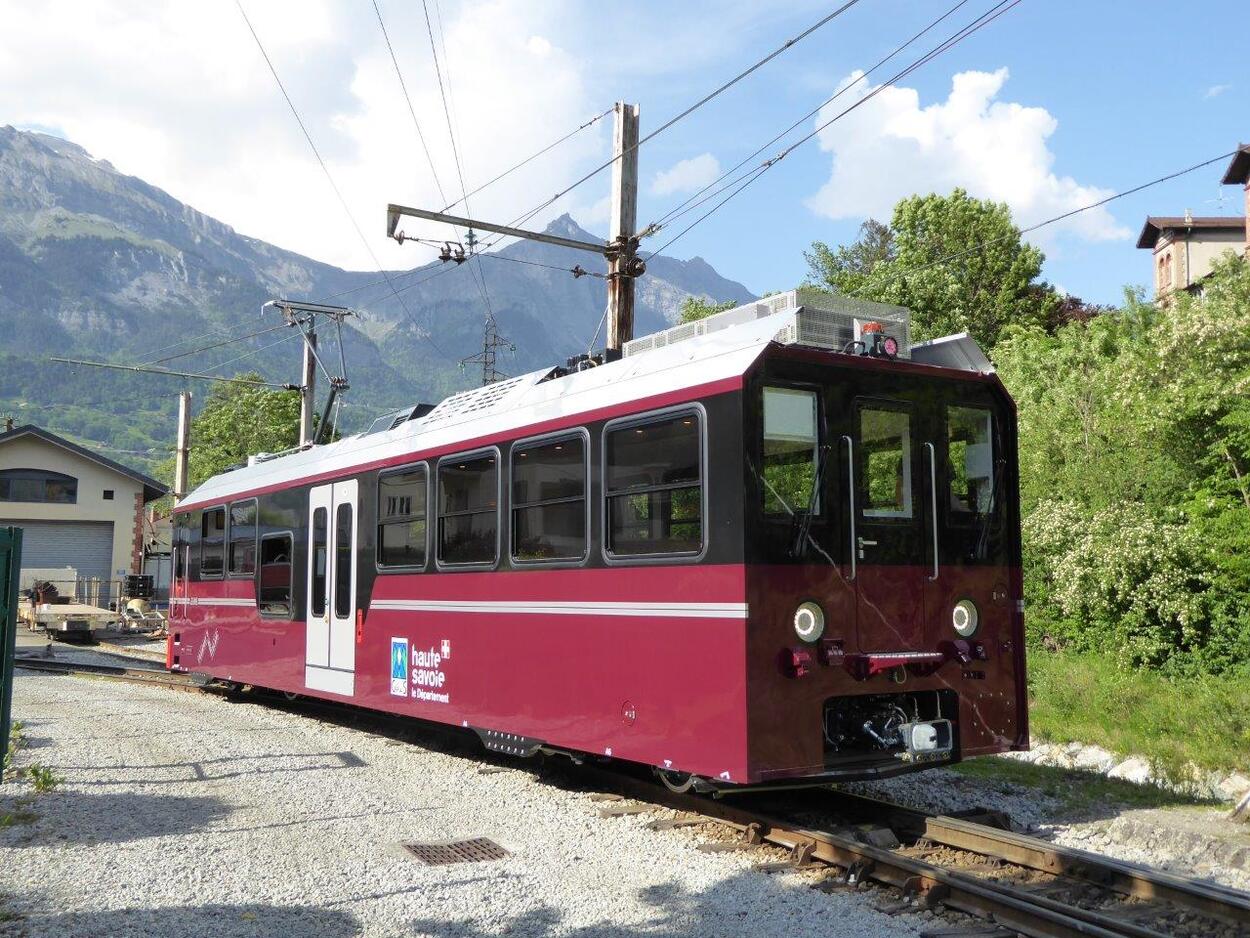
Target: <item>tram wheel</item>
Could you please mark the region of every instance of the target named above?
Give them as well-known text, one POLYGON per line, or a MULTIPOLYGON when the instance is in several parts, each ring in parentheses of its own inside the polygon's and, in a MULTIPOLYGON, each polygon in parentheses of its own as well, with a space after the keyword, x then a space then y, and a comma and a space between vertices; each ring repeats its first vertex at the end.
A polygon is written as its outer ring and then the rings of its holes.
POLYGON ((301 695, 297 692, 282 692, 283 696, 287 701, 292 702, 300 698, 301 695))
POLYGON ((676 772, 656 768, 656 774, 667 789, 675 793, 683 794, 691 790, 695 783, 695 776, 688 773, 676 772))

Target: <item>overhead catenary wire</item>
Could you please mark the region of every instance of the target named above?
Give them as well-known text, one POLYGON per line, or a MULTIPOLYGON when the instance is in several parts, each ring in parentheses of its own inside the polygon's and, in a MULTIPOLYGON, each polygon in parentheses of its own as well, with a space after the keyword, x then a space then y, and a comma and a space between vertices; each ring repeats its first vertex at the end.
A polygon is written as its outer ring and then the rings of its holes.
MULTIPOLYGON (((238 9, 279 90, 316 160, 365 249, 388 284, 390 284, 390 278, 364 234, 314 141, 278 73, 263 43, 247 15, 241 0, 235 0, 238 9)), ((403 299, 392 286, 393 294, 400 304, 406 316, 416 325, 414 316, 403 299)), ((443 357, 449 357, 428 334, 421 334, 443 357)))
POLYGON ((1022 0, 1001 0, 998 3, 865 95, 782 150, 775 156, 763 162, 732 182, 728 183, 710 197, 729 191, 727 195, 689 225, 648 255, 648 260, 665 250, 708 218, 799 147, 813 139, 822 131, 872 99, 878 94, 980 30, 1019 4, 1022 0))
MULTIPOLYGON (((516 218, 508 227, 514 227, 525 222, 635 150, 699 109, 775 58, 832 21, 857 4, 860 0, 848 0, 771 52, 714 89, 652 131, 643 136, 631 147, 602 163, 534 208, 516 218)), ((498 237, 490 243, 498 243, 498 237)))
POLYGON ((857 85, 866 80, 875 72, 926 34, 967 4, 970 0, 959 0, 955 4, 884 56, 854 79, 841 87, 830 97, 795 121, 782 131, 760 146, 715 179, 701 187, 667 213, 646 227, 644 231, 657 231, 675 218, 715 197, 715 192, 706 197, 701 197, 717 186, 767 149, 783 139, 804 123, 857 85))
POLYGON ((284 322, 243 335, 230 338, 205 346, 164 357, 144 362, 147 365, 155 365, 201 353, 263 335, 287 327, 284 322))
POLYGON ((904 276, 933 268, 977 253, 997 243, 1036 231, 1086 212, 1102 207, 1110 203, 1215 164, 1224 162, 1237 154, 1238 150, 1233 150, 1171 172, 1090 203, 1037 222, 1006 235, 980 242, 964 250, 940 257, 926 263, 889 271, 878 279, 871 276, 863 283, 862 287, 876 286, 904 276))
POLYGON ((580 132, 590 127, 613 112, 613 108, 609 107, 550 144, 518 162, 468 193, 463 197, 445 205, 442 211, 446 212, 468 198, 478 194, 538 158, 570 139, 580 132))

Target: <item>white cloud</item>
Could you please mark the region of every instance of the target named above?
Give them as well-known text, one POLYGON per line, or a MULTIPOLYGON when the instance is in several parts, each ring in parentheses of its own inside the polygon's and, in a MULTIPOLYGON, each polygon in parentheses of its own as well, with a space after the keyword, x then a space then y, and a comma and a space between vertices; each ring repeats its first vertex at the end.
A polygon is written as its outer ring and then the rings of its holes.
POLYGON ((712 182, 720 176, 721 172, 718 160, 710 153, 704 153, 695 157, 681 160, 668 169, 657 173, 651 185, 651 192, 658 196, 693 191, 712 182))
POLYGON ((1214 98, 1224 93, 1232 88, 1232 84, 1216 84, 1207 88, 1204 94, 1204 98, 1214 98))
MULTIPOLYGON (((1026 226, 1106 197, 1111 191, 1081 184, 1069 176, 1059 176, 1053 171, 1054 156, 1047 142, 1057 127, 1057 120, 1043 108, 996 100, 1008 77, 1007 68, 991 73, 971 71, 954 75, 948 99, 922 108, 917 90, 890 86, 819 134, 820 147, 833 155, 831 177, 806 203, 814 212, 834 219, 874 217, 887 221, 897 200, 916 193, 946 193, 959 186, 974 196, 1007 203, 1017 224, 1026 226)), ((1056 226, 1079 237, 1095 241, 1127 238, 1130 234, 1104 207, 1083 213, 1056 226)), ((817 121, 826 122, 850 103, 845 96, 823 110, 817 121)), ((860 99, 873 88, 864 82, 850 93, 860 99)), ((860 77, 857 71, 842 82, 841 88, 860 77)))
MULTIPOLYGON (((102 2, 0 0, 0 123, 55 128, 125 173, 135 174, 245 233, 332 263, 357 268, 373 266, 302 136, 233 3, 117 0, 102 2)), ((402 248, 384 238, 384 207, 391 201, 443 207, 373 14, 335 0, 245 0, 246 9, 288 91, 376 255, 389 267, 409 266, 425 259, 411 243, 402 248)), ((458 142, 468 187, 481 183, 597 113, 586 88, 587 62, 573 53, 566 4, 557 2, 523 10, 505 0, 469 0, 442 8, 458 142)), ((388 0, 380 6, 447 198, 460 194, 421 7, 388 0)), ((470 201, 473 213, 507 221, 538 203, 607 152, 605 120, 470 201)), ((408 233, 445 235, 448 229, 409 220, 408 233)), ((567 199, 530 224, 541 224, 570 205, 567 199)))

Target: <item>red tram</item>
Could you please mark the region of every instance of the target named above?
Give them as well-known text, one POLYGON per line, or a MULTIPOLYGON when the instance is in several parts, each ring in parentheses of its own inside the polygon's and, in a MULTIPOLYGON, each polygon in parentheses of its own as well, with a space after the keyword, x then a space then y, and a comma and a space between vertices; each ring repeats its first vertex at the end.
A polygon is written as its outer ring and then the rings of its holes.
POLYGON ((880 777, 1028 746, 1014 406, 989 364, 966 336, 908 347, 906 310, 846 301, 822 310, 794 291, 633 342, 619 360, 525 375, 382 418, 369 432, 285 455, 259 458, 207 481, 177 506, 169 666, 178 670, 472 728, 490 748, 521 755, 553 751, 647 763, 675 787, 713 788, 880 777))

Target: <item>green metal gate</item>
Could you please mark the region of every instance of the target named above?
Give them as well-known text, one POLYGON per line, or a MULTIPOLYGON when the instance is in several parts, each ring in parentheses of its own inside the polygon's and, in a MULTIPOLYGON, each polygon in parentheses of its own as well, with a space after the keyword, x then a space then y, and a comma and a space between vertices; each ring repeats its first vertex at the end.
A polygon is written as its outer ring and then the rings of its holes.
MULTIPOLYGON (((0 529, 0 766, 4 765, 8 750, 11 722, 11 710, 16 631, 16 615, 19 599, 18 592, 21 561, 22 528, 7 527, 0 529)), ((0 782, 3 782, 3 772, 0 768, 0 782)))

